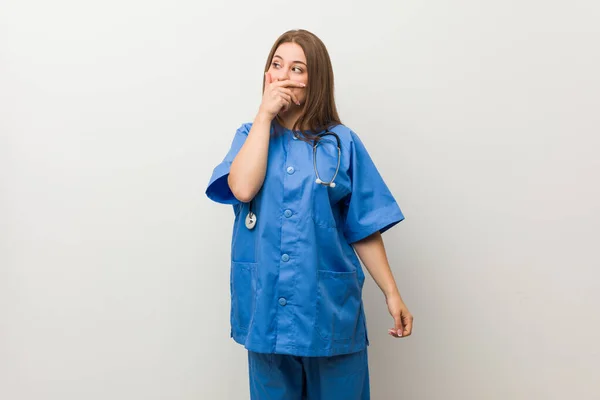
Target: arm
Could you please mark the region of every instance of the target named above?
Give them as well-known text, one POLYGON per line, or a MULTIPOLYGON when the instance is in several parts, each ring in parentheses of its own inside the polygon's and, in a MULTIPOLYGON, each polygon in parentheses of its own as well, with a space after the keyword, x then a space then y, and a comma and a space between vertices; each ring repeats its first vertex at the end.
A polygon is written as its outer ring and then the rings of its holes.
POLYGON ((259 112, 255 118, 247 138, 239 152, 233 160, 228 178, 228 183, 234 196, 239 200, 243 202, 248 202, 252 200, 263 184, 266 172, 270 135, 270 127, 272 118, 266 113, 259 112))
POLYGON ((283 107, 287 109, 292 100, 299 105, 298 100, 288 87, 304 87, 303 83, 286 80, 273 82, 272 76, 267 71, 263 97, 262 101, 247 138, 232 163, 227 181, 233 195, 242 202, 250 202, 258 192, 264 183, 267 166, 271 122, 283 107))
POLYGON ((400 336, 405 337, 411 335, 413 317, 408 310, 402 299, 390 268, 381 234, 377 232, 355 243, 354 242, 353 246, 361 260, 385 296, 389 311, 395 322, 395 327, 393 332, 388 332, 396 337, 400 336))

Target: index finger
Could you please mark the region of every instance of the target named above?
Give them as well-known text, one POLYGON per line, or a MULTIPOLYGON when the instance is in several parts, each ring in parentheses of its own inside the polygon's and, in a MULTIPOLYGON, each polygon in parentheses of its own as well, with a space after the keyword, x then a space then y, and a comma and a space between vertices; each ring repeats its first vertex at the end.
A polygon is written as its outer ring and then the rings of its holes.
POLYGON ((277 81, 273 83, 277 85, 277 86, 286 87, 290 86, 297 87, 301 87, 303 88, 307 86, 304 83, 298 82, 291 80, 288 79, 288 80, 277 81))
POLYGON ((403 332, 403 336, 408 336, 412 333, 412 329, 413 323, 412 318, 409 318, 407 322, 405 324, 403 332))
POLYGON ((265 83, 267 84, 271 84, 273 80, 272 75, 271 76, 270 72, 266 72, 265 75, 265 83))

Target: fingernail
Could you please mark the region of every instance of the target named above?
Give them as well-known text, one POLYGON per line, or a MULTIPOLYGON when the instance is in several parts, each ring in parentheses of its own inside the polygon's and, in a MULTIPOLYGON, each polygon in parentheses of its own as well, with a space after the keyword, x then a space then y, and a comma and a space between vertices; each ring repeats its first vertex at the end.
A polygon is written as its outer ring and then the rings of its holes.
POLYGON ((307 84, 301 83, 301 84, 304 88, 306 85, 307 84))
POLYGON ((398 336, 402 336, 402 330, 398 330, 397 332, 398 336))

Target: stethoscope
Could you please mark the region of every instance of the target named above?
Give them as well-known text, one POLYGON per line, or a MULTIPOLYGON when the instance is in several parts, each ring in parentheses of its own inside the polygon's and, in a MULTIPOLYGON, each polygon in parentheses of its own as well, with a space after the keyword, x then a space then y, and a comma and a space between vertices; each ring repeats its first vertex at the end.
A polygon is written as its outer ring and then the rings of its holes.
MULTIPOLYGON (((329 131, 317 134, 318 139, 313 139, 313 165, 316 178, 315 183, 326 186, 333 189, 336 185, 334 181, 338 174, 341 160, 341 141, 339 137, 336 133, 329 131), (336 138, 337 158, 337 163, 335 172, 330 181, 323 181, 319 174, 317 164, 317 148, 321 140, 324 136, 332 136, 336 138)), ((251 230, 255 227, 257 221, 257 217, 253 210, 253 200, 251 200, 249 204, 248 214, 246 215, 245 224, 247 228, 251 230)), ((294 133, 295 138, 297 139, 296 133, 294 133)))

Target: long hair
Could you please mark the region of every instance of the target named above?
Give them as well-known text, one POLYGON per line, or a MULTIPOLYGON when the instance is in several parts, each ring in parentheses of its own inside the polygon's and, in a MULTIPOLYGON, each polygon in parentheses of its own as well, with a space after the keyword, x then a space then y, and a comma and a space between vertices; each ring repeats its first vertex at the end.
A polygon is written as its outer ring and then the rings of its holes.
MULTIPOLYGON (((302 128, 306 127, 315 134, 323 130, 342 123, 338 114, 334 98, 334 76, 331 61, 327 50, 323 42, 314 34, 306 30, 298 29, 285 32, 276 40, 268 56, 264 72, 267 72, 272 62, 273 57, 277 49, 281 44, 290 42, 298 44, 304 51, 307 63, 308 83, 306 87, 306 98, 301 113, 292 130, 302 132, 301 140, 305 137, 309 140, 314 139, 314 135, 309 134, 302 128)), ((279 124, 283 126, 281 119, 277 114, 276 119, 279 124)), ((264 92, 266 79, 263 73, 263 94, 264 92)))

